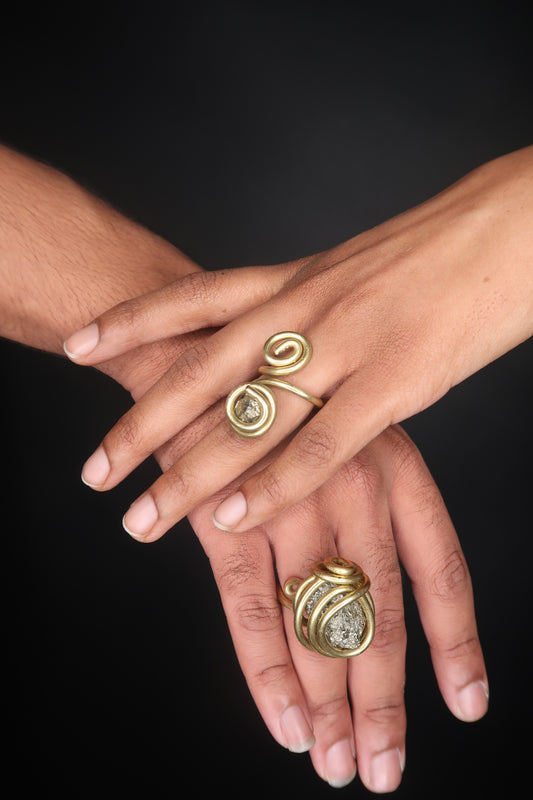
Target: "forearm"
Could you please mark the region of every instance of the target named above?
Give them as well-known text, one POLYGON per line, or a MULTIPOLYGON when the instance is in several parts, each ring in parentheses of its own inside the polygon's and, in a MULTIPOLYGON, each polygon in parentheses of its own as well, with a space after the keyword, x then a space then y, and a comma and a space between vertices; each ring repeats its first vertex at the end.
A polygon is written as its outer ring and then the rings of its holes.
POLYGON ((0 146, 0 335, 37 348, 60 353, 65 338, 95 316, 120 301, 161 286, 199 268, 181 252, 160 238, 116 211, 59 171, 0 146))

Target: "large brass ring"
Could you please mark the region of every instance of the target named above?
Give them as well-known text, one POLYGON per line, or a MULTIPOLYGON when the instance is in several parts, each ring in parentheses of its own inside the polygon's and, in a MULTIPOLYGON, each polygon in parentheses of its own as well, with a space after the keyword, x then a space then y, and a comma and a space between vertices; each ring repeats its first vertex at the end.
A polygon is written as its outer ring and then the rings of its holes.
POLYGON ((334 556, 312 565, 312 573, 307 579, 289 578, 282 587, 278 585, 278 598, 283 605, 293 610, 295 632, 300 642, 307 648, 326 656, 348 658, 359 655, 371 644, 375 629, 374 604, 369 591, 371 581, 358 565, 347 559, 334 556))
POLYGON ((277 376, 290 374, 304 367, 308 362, 312 354, 311 345, 303 335, 292 332, 280 332, 270 337, 265 344, 263 352, 266 364, 258 368, 261 376, 251 382, 240 385, 229 394, 226 401, 226 413, 231 426, 239 435, 248 438, 261 436, 269 430, 273 423, 276 415, 276 401, 270 387, 281 388, 301 397, 319 408, 323 406, 323 401, 277 376))

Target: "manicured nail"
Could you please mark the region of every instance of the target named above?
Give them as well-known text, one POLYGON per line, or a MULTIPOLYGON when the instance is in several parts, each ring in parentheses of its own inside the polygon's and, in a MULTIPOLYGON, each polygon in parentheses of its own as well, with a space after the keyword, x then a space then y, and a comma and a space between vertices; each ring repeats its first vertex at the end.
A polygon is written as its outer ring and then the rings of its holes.
POLYGON ((326 754, 326 779, 330 786, 334 788, 341 788, 347 785, 355 778, 356 772, 356 764, 354 759, 352 743, 347 740, 342 740, 329 748, 326 754))
POLYGON ((247 515, 247 502, 242 492, 238 492, 224 500, 214 513, 212 520, 215 526, 221 530, 230 531, 237 526, 240 521, 247 515))
POLYGON ((101 445, 89 458, 85 463, 83 467, 81 476, 84 483, 90 487, 95 488, 100 486, 104 483, 108 476, 110 471, 110 463, 103 447, 101 445))
POLYGON ((123 528, 134 538, 142 538, 153 528, 159 517, 156 505, 150 494, 146 494, 134 502, 123 517, 123 528))
POLYGON ((63 346, 66 354, 71 358, 74 359, 87 355, 93 351, 99 342, 99 331, 97 323, 92 323, 73 334, 65 341, 63 346))
POLYGON ((488 702, 489 694, 487 685, 482 681, 477 681, 469 684, 459 691, 457 698, 458 714, 459 718, 465 721, 475 721, 481 718, 488 710, 488 702))
POLYGON ((302 710, 297 706, 289 706, 283 713, 280 718, 280 726, 288 748, 291 752, 298 753, 306 752, 311 749, 315 742, 314 736, 310 726, 302 710))
POLYGON ((377 793, 383 793, 395 791, 399 785, 401 781, 403 769, 402 758, 398 748, 384 751, 375 755, 370 762, 370 776, 371 790, 377 793))

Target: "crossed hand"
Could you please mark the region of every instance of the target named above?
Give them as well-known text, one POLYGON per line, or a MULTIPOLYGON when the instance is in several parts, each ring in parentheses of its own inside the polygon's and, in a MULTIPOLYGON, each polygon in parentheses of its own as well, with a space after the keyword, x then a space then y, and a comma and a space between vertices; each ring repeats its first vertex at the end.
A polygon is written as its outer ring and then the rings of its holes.
POLYGON ((240 662, 256 703, 274 738, 293 751, 309 750, 317 773, 334 786, 351 781, 357 766, 363 783, 373 791, 391 791, 399 784, 405 760, 405 711, 403 697, 405 647, 400 562, 411 580, 441 692, 452 713, 465 721, 480 718, 487 708, 487 681, 476 629, 471 583, 460 545, 440 495, 417 449, 397 424, 438 400, 450 388, 533 333, 533 281, 531 267, 533 148, 526 148, 482 167, 430 201, 327 252, 287 264, 187 275, 164 289, 118 305, 66 340, 66 353, 79 364, 98 364, 147 343, 183 335, 184 349, 169 369, 137 396, 135 405, 119 420, 84 466, 83 480, 98 491, 112 488, 151 453, 157 452, 163 473, 124 515, 125 530, 140 541, 154 541, 187 515, 211 562, 240 662), (354 560, 370 575, 376 627, 372 646, 354 659, 329 659, 303 647, 295 635, 292 612, 279 606, 275 582, 308 575, 311 564, 333 554, 354 560), (242 438, 227 423, 224 398, 237 386, 252 381, 263 361, 263 344, 278 331, 297 331, 312 343, 312 357, 296 377, 304 397, 272 386, 278 408, 274 423, 261 437, 242 438), (323 399, 324 406, 311 414, 307 395, 323 399), (186 334, 198 332, 189 345, 186 334))

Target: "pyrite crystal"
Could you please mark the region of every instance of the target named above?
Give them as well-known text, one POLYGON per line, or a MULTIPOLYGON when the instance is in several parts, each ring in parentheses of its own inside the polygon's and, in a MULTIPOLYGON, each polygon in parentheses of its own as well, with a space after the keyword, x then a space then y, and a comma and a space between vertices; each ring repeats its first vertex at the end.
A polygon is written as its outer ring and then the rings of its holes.
MULTIPOLYGON (((325 635, 332 646, 348 650, 355 649, 360 645, 366 624, 365 614, 358 601, 354 601, 341 609, 334 614, 326 626, 325 635)), ((332 583, 322 583, 309 599, 306 605, 306 614, 310 614, 321 596, 334 587, 332 583)), ((343 595, 329 602, 322 613, 338 600, 342 599, 343 595)))
POLYGON ((235 415, 241 422, 250 424, 254 423, 260 419, 262 411, 260 405, 257 400, 245 392, 238 399, 235 404, 234 409, 235 415))

